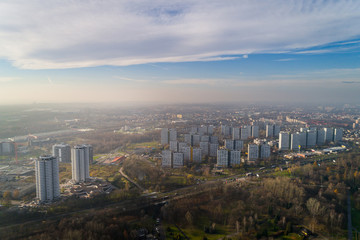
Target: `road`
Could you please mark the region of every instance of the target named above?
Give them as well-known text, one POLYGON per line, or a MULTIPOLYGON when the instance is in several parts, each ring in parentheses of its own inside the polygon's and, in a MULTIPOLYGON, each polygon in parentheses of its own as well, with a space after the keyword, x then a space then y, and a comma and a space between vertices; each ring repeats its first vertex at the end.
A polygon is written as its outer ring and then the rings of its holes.
POLYGON ((137 183, 134 181, 123 172, 123 167, 121 167, 119 171, 120 174, 130 182, 132 183, 143 192, 146 191, 146 190, 137 183))

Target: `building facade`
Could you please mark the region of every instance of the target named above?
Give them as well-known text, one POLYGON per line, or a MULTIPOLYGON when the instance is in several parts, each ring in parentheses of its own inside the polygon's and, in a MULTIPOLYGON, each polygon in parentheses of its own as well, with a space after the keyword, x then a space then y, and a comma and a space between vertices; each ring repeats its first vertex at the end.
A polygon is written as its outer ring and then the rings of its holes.
POLYGON ((37 199, 41 202, 47 201, 51 201, 59 197, 60 197, 59 173, 58 159, 53 156, 41 156, 35 160, 35 168, 36 190, 36 195, 37 199))
POLYGON ((76 182, 85 182, 90 178, 89 174, 90 154, 89 150, 86 145, 78 145, 73 148, 71 153, 72 157, 71 156, 72 170, 72 179, 76 182))

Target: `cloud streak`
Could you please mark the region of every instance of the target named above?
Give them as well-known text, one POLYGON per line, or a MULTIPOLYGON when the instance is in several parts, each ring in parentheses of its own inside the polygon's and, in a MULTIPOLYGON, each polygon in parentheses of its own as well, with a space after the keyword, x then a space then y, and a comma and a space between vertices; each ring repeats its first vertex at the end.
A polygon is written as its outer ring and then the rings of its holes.
POLYGON ((304 54, 315 54, 327 52, 332 50, 306 50, 310 48, 340 41, 345 44, 348 39, 353 44, 360 44, 355 38, 360 35, 360 1, 292 1, 276 0, 267 2, 258 0, 230 0, 225 3, 220 1, 190 0, 179 0, 169 1, 161 0, 149 1, 141 0, 137 1, 113 0, 106 1, 94 0, 73 1, 67 0, 42 1, 38 0, 29 1, 18 0, 16 1, 1 1, 0 6, 0 58, 9 59, 16 67, 28 69, 71 68, 107 65, 124 66, 137 64, 165 62, 206 61, 234 60, 240 54, 244 58, 253 53, 296 52, 304 54))

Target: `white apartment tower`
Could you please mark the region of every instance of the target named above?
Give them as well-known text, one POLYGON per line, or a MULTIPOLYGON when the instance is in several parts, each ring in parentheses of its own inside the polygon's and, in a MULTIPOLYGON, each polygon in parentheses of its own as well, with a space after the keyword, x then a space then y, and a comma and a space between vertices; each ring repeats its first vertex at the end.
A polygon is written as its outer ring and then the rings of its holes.
POLYGON ((59 170, 58 161, 56 157, 52 156, 41 156, 35 160, 35 167, 36 189, 36 196, 39 200, 41 202, 47 201, 51 201, 56 198, 60 197, 59 174, 59 170))
POLYGON ((162 128, 161 133, 161 144, 164 145, 168 144, 169 142, 169 133, 168 128, 162 128))
POLYGON ((90 156, 90 152, 87 146, 85 145, 78 145, 73 148, 71 153, 72 157, 72 179, 76 182, 84 182, 88 179, 90 178, 89 173, 90 156))
POLYGON ((251 135, 251 126, 242 126, 241 129, 241 140, 247 140, 251 135))
POLYGON ((334 131, 334 142, 337 142, 342 141, 343 135, 343 129, 339 128, 335 128, 334 131))
POLYGON ((259 126, 255 125, 252 125, 251 128, 251 136, 255 138, 258 138, 259 136, 259 126))
POLYGON ((202 154, 202 156, 205 156, 209 154, 209 142, 200 142, 200 146, 202 154))
POLYGON ((270 158, 270 153, 271 153, 270 149, 270 145, 266 144, 268 143, 264 143, 260 145, 260 158, 264 159, 269 158, 270 158))
POLYGON ((307 147, 314 147, 316 145, 316 141, 317 133, 315 130, 308 130, 307 133, 307 147))
POLYGON ((184 154, 179 152, 175 152, 174 154, 173 152, 173 168, 179 168, 184 166, 184 154))
POLYGON ((326 138, 325 133, 326 135, 324 128, 320 128, 322 129, 318 129, 317 132, 317 145, 321 146, 325 144, 325 139, 326 141, 325 136, 326 138))
POLYGON ((244 142, 241 140, 235 140, 234 145, 234 150, 241 151, 242 150, 244 146, 244 142))
POLYGON ((279 135, 279 150, 289 150, 290 142, 290 137, 288 132, 280 132, 279 135))
POLYGON ((170 141, 169 149, 175 152, 179 151, 178 150, 178 146, 179 148, 178 143, 178 141, 170 141))
POLYGON ((234 140, 229 139, 225 139, 225 148, 229 150, 234 150, 234 140))
POLYGON ((259 158, 259 146, 256 144, 248 144, 248 161, 253 161, 259 158))
POLYGON ((274 125, 266 125, 266 137, 273 137, 274 135, 274 125))
POLYGON ((172 152, 169 150, 163 150, 162 153, 162 167, 172 167, 172 152))
POLYGON ((199 134, 194 134, 192 137, 192 142, 193 146, 198 146, 200 144, 200 140, 201 138, 199 134))
POLYGON ((53 145, 52 150, 53 154, 52 155, 58 158, 58 162, 69 163, 71 162, 71 149, 70 145, 66 144, 55 144, 57 145, 53 145))
POLYGON ((333 135, 334 131, 333 128, 324 128, 325 132, 325 138, 326 142, 332 142, 333 140, 333 135))
POLYGON ((240 165, 241 161, 241 151, 230 151, 230 164, 231 166, 235 166, 240 165))
POLYGON ((176 129, 172 128, 169 130, 169 141, 177 141, 177 133, 176 129))
POLYGON ((300 140, 300 134, 298 131, 297 133, 293 133, 291 134, 291 138, 290 149, 293 151, 297 151, 299 150, 300 140))
POLYGON ((280 126, 276 125, 274 125, 274 137, 278 137, 280 133, 280 126))
POLYGON ((224 149, 218 149, 217 152, 217 165, 225 167, 228 167, 229 163, 228 158, 228 150, 224 149))
POLYGON ((214 157, 218 156, 217 155, 217 151, 219 147, 219 144, 217 143, 210 143, 209 152, 209 156, 214 157))
POLYGON ((234 127, 232 130, 232 138, 233 140, 237 140, 240 139, 240 128, 234 127))
POLYGON ((202 159, 201 154, 201 148, 193 148, 192 151, 192 161, 195 163, 201 163, 202 159))

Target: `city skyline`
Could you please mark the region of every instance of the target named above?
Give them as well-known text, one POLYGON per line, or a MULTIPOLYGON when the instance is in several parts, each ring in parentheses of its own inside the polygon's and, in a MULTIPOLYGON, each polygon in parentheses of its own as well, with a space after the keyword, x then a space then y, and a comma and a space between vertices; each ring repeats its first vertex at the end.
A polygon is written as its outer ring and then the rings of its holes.
POLYGON ((149 3, 145 1, 88 1, 78 2, 53 1, 44 5, 42 1, 7 1, 0 4, 0 104, 44 102, 151 102, 185 103, 273 101, 284 102, 359 103, 360 77, 360 16, 360 3, 352 1, 328 1, 324 2, 296 1, 272 1, 267 3, 255 1, 230 1, 226 3, 214 1, 153 1, 149 3), (42 13, 34 16, 33 11, 42 13))

